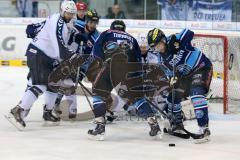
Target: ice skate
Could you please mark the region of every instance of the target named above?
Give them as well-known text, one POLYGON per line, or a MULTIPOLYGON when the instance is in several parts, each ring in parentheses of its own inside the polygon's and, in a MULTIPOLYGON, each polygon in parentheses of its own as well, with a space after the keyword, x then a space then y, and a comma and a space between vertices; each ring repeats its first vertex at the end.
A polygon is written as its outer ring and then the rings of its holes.
POLYGON ((148 119, 148 123, 150 127, 149 135, 152 137, 156 137, 160 139, 164 138, 163 137, 163 132, 162 132, 158 123, 155 117, 149 117, 148 119))
POLYGON ((26 123, 24 121, 23 116, 25 113, 24 114, 24 109, 23 109, 19 106, 18 105, 12 109, 11 110, 8 116, 6 114, 5 117, 6 119, 20 131, 24 130, 25 126, 26 128, 26 123))
POLYGON ((104 140, 105 130, 105 125, 106 125, 105 121, 103 117, 99 117, 101 118, 97 118, 96 117, 95 122, 97 126, 96 125, 95 129, 92 129, 88 131, 88 135, 89 135, 91 139, 96 139, 94 140, 102 141, 104 140))
POLYGON ((76 119, 77 113, 69 113, 69 119, 73 121, 76 119))
POLYGON ((199 129, 198 134, 202 134, 202 136, 198 139, 195 140, 195 143, 198 144, 204 143, 210 141, 210 137, 211 133, 208 127, 199 127, 199 129))
POLYGON ((56 126, 60 124, 60 118, 59 118, 52 114, 52 110, 49 110, 45 107, 47 106, 44 106, 44 110, 43 117, 44 122, 43 126, 56 126))
POLYGON ((109 123, 114 123, 112 122, 118 118, 118 116, 113 113, 115 112, 108 112, 106 116, 106 122, 109 123))
POLYGON ((173 115, 173 116, 170 114, 171 119, 168 121, 170 121, 167 129, 168 133, 174 133, 172 132, 183 134, 185 134, 185 132, 181 129, 184 128, 183 122, 183 118, 184 118, 181 112, 179 112, 174 114, 173 115))

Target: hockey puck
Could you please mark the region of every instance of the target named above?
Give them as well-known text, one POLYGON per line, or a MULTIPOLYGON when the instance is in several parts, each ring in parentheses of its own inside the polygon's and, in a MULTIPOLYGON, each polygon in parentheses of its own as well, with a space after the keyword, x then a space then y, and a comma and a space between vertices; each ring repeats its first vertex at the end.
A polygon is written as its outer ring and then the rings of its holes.
POLYGON ((170 143, 169 146, 170 147, 175 147, 175 144, 174 143, 170 143))

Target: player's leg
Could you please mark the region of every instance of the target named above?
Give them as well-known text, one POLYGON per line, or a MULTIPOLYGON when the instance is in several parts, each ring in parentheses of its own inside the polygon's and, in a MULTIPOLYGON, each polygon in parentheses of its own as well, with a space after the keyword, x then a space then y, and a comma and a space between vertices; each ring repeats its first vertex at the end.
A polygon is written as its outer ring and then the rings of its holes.
POLYGON ((69 106, 69 119, 75 119, 77 114, 77 98, 76 94, 71 94, 73 95, 65 96, 66 98, 66 100, 69 106))
POLYGON ((43 112, 43 119, 45 122, 45 124, 55 124, 53 125, 59 124, 54 122, 59 122, 60 120, 61 119, 57 117, 53 114, 53 110, 55 106, 55 102, 57 98, 58 94, 59 93, 50 92, 52 91, 47 90, 45 93, 45 102, 43 112))
MULTIPOLYGON (((70 94, 72 95, 66 95, 65 97, 69 107, 69 119, 75 120, 74 119, 76 118, 77 114, 77 99, 76 92, 75 90, 70 94)), ((78 82, 83 80, 84 76, 83 74, 79 73, 78 78, 77 75, 73 76, 71 77, 73 78, 71 78, 74 84, 78 83, 78 82)), ((81 69, 80 67, 80 72, 86 73, 85 72, 82 68, 81 69)))
POLYGON ((105 119, 105 115, 107 110, 106 109, 106 102, 104 101, 104 97, 95 95, 95 96, 91 97, 93 98, 93 112, 95 117, 94 122, 96 125, 97 126, 93 129, 90 129, 88 132, 88 134, 93 136, 96 137, 97 140, 104 140, 105 128, 106 123, 105 119))
MULTIPOLYGON (((27 86, 25 90, 25 92, 28 91, 29 88, 32 87, 32 81, 30 77, 30 72, 29 72, 27 77, 28 81, 27 86)), ((28 113, 29 115, 30 110, 24 110, 25 113, 24 114, 23 118, 27 117, 28 113)), ((18 104, 19 104, 22 102, 20 101, 18 104)), ((31 108, 31 107, 30 106, 30 108, 31 108)))
POLYGON ((35 51, 40 53, 36 54, 35 54, 31 52, 31 48, 35 46, 33 46, 29 45, 29 47, 27 51, 27 64, 30 70, 30 75, 32 82, 32 86, 28 87, 23 96, 20 102, 17 106, 12 109, 10 113, 12 114, 16 121, 20 123, 24 128, 26 125, 23 118, 24 118, 25 112, 30 110, 30 109, 34 103, 38 98, 41 95, 46 91, 46 87, 48 80, 48 76, 50 72, 51 72, 53 68, 49 61, 48 63, 49 58, 43 55, 44 54, 40 51, 37 50, 35 51))
POLYGON ((174 90, 170 90, 170 92, 167 97, 167 107, 166 111, 168 114, 170 118, 169 120, 170 124, 169 128, 166 128, 170 130, 170 131, 177 132, 181 132, 181 129, 179 128, 183 127, 183 121, 184 117, 182 113, 182 109, 181 102, 182 98, 184 98, 187 93, 187 92, 190 87, 189 85, 188 85, 191 80, 190 78, 179 78, 175 84, 174 85, 174 90), (175 92, 174 93, 174 94, 171 93, 175 92), (173 95, 174 97, 174 98, 172 97, 173 95))
MULTIPOLYGON (((116 112, 114 110, 118 108, 113 108, 113 99, 111 95, 111 94, 108 95, 110 96, 106 98, 105 103, 106 101, 107 110, 106 117, 105 118, 107 123, 112 123, 117 117, 114 112, 116 112)), ((115 98, 117 98, 116 96, 115 98)))
POLYGON ((110 69, 108 68, 102 68, 104 69, 100 71, 98 76, 93 84, 93 88, 92 91, 94 96, 93 97, 93 111, 95 118, 95 122, 96 126, 95 128, 88 131, 88 134, 94 137, 95 137, 96 140, 104 140, 105 128, 106 123, 105 118, 105 117, 107 110, 107 105, 106 100, 110 95, 113 88, 112 84, 111 83, 109 73, 110 69))
POLYGON ((142 98, 138 100, 134 103, 134 105, 137 110, 138 115, 147 119, 148 123, 150 127, 149 135, 153 137, 157 136, 161 139, 163 134, 157 121, 157 119, 154 114, 154 112, 149 104, 145 99, 146 98, 142 98))
POLYGON ((58 93, 58 95, 56 99, 55 104, 54 110, 55 114, 60 115, 58 114, 62 114, 62 112, 60 108, 60 104, 64 95, 60 93, 58 93))
POLYGON ((167 129, 169 129, 174 132, 174 131, 178 130, 179 126, 183 126, 183 122, 182 107, 180 101, 181 103, 181 95, 180 93, 176 91, 175 94, 174 100, 173 102, 171 91, 167 98, 167 108, 166 112, 167 112, 170 118, 169 123, 170 121, 170 128, 167 129))
POLYGON ((20 123, 24 128, 26 125, 24 121, 24 119, 34 103, 42 93, 46 90, 46 86, 42 85, 34 85, 27 89, 27 90, 24 94, 20 102, 17 106, 12 109, 11 109, 10 113, 12 114, 16 121, 20 123))
POLYGON ((210 84, 211 83, 212 73, 212 68, 207 68, 203 70, 201 70, 193 75, 192 78, 192 86, 190 90, 191 101, 192 101, 199 128, 199 134, 204 134, 203 140, 204 139, 208 140, 208 139, 210 135, 209 125, 208 108, 208 102, 206 99, 205 95, 208 93, 210 84))

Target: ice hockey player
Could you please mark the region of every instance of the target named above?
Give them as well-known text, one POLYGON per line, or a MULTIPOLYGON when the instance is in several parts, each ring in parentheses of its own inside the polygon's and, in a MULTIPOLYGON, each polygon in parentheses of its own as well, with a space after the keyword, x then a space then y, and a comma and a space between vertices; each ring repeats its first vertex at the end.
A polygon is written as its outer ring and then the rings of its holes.
POLYGON ((205 141, 209 139, 210 133, 209 127, 208 108, 208 103, 205 96, 208 92, 211 81, 212 75, 212 65, 211 61, 207 58, 205 54, 201 52, 198 48, 192 46, 191 44, 194 34, 194 32, 188 29, 184 29, 182 32, 166 37, 164 33, 159 29, 153 29, 151 34, 149 36, 149 43, 151 48, 160 53, 164 60, 164 64, 175 73, 171 74, 176 76, 172 78, 171 84, 173 85, 173 89, 174 94, 170 93, 167 99, 168 103, 168 113, 172 115, 171 121, 172 131, 176 130, 181 124, 183 127, 183 117, 181 113, 181 98, 188 96, 190 96, 195 112, 199 128, 199 134, 203 135, 199 141, 205 141), (180 93, 182 89, 185 93, 180 93), (171 97, 174 96, 174 98, 171 97))
MULTIPOLYGON (((75 21, 75 26, 74 26, 77 30, 75 34, 71 34, 68 44, 70 45, 73 43, 81 44, 80 43, 80 41, 83 41, 85 43, 84 46, 83 51, 84 49, 84 54, 85 54, 89 55, 91 52, 94 44, 99 35, 99 31, 96 29, 99 22, 99 19, 100 17, 95 9, 90 9, 92 10, 88 10, 85 16, 85 24, 83 24, 83 25, 76 22, 75 21)), ((79 53, 79 49, 75 51, 79 53)))
MULTIPOLYGON (((72 50, 73 49, 76 53, 87 55, 90 55, 91 52, 94 44, 99 35, 99 31, 96 28, 100 18, 96 10, 93 9, 88 11, 85 17, 86 23, 80 25, 79 23, 75 23, 75 27, 77 28, 77 31, 72 33, 68 41, 68 44, 72 50), (82 53, 78 53, 80 52, 80 47, 81 41, 84 42, 82 47, 82 53)), ((70 104, 69 109, 69 119, 75 119, 77 114, 77 98, 75 93, 72 94, 65 97, 66 99, 69 103, 70 104)), ((61 100, 63 96, 62 94, 59 94, 56 100, 55 105, 56 105, 54 110, 59 114, 61 114, 60 105, 61 100)), ((82 2, 80 3, 79 1, 77 7, 81 6, 79 3, 82 4, 82 2)), ((74 77, 73 78, 74 83, 76 79, 75 77, 74 77)), ((80 77, 79 80, 82 80, 83 77, 80 77)))
MULTIPOLYGON (((141 56, 140 49, 137 42, 135 38, 130 35, 125 31, 126 27, 124 22, 120 20, 116 20, 112 22, 109 30, 104 31, 99 37, 96 42, 94 46, 92 56, 100 58, 104 62, 104 66, 97 76, 95 81, 93 84, 93 110, 95 117, 96 128, 88 131, 89 136, 90 136, 97 140, 104 140, 105 128, 105 116, 107 109, 105 102, 111 91, 115 86, 111 83, 109 61, 117 53, 113 51, 122 45, 129 49, 124 53, 128 55, 128 62, 141 62, 141 56)), ((162 133, 159 126, 157 121, 153 115, 153 112, 151 108, 144 98, 140 98, 135 104, 138 111, 140 113, 147 116, 147 119, 151 129, 149 133, 151 137, 152 136, 158 136, 162 133)))
POLYGON ((76 3, 77 11, 77 19, 75 23, 76 23, 75 25, 81 26, 85 26, 85 17, 88 7, 86 3, 82 2, 78 2, 76 3))
MULTIPOLYGON (((164 71, 164 75, 160 75, 158 76, 164 77, 169 76, 170 73, 171 75, 171 71, 165 66, 162 58, 160 53, 152 49, 149 44, 151 42, 150 40, 152 37, 152 32, 155 30, 150 30, 145 38, 145 42, 143 44, 143 38, 141 38, 142 40, 140 41, 139 39, 139 44, 142 51, 142 62, 150 66, 151 65, 158 67, 160 71, 161 70, 164 71), (144 51, 145 48, 145 53, 144 51)), ((159 85, 158 88, 154 94, 153 99, 153 103, 162 108, 164 108, 164 107, 166 103, 166 99, 169 93, 169 84, 167 83, 162 83, 160 87, 159 85)))
MULTIPOLYGON (((53 69, 56 64, 72 55, 74 53, 66 47, 65 40, 68 36, 64 34, 69 32, 68 31, 67 23, 75 16, 77 11, 75 3, 72 1, 64 1, 61 5, 61 12, 57 14, 54 14, 47 18, 45 24, 37 35, 32 41, 29 45, 26 52, 27 60, 27 64, 29 68, 30 72, 30 76, 32 81, 32 86, 27 89, 22 98, 19 104, 10 111, 10 115, 12 115, 18 124, 21 124, 22 128, 26 126, 24 119, 25 111, 29 110, 37 99, 41 95, 46 91, 48 83, 48 76, 53 69)), ((44 108, 44 112, 43 119, 46 121, 59 121, 59 119, 52 115, 52 109, 47 104, 44 108)), ((48 103, 52 103, 51 101, 48 103)))

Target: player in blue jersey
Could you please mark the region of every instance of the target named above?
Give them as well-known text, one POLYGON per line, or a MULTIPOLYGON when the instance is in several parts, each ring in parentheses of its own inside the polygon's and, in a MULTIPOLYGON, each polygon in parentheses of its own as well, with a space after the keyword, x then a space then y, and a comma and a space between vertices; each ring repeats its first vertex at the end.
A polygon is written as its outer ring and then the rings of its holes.
POLYGON ((86 3, 82 2, 78 2, 76 3, 77 11, 77 18, 76 23, 79 25, 85 25, 85 17, 88 7, 86 3))
POLYGON ((171 84, 174 86, 174 94, 170 93, 167 99, 168 103, 168 112, 172 117, 171 122, 171 126, 173 131, 177 129, 179 125, 182 125, 183 117, 181 113, 181 99, 187 97, 185 96, 190 96, 195 112, 199 128, 199 133, 204 135, 203 139, 208 140, 210 133, 209 127, 208 108, 208 103, 205 96, 208 92, 211 81, 212 75, 212 64, 208 57, 197 48, 192 46, 191 42, 194 36, 194 32, 190 30, 186 29, 179 33, 166 37, 164 33, 159 29, 154 28, 148 35, 148 42, 151 48, 160 53, 164 60, 164 64, 175 73, 171 74, 176 76, 171 79, 173 80, 171 84), (174 98, 171 97, 174 95, 174 98))
MULTIPOLYGON (((127 62, 139 62, 141 65, 141 54, 139 46, 135 38, 129 34, 124 31, 126 27, 123 21, 115 20, 111 25, 110 29, 105 31, 100 35, 95 44, 93 51, 92 56, 102 60, 104 65, 104 66, 98 74, 95 79, 93 83, 93 110, 95 117, 96 128, 88 131, 88 134, 95 138, 99 140, 103 140, 105 132, 105 123, 106 125, 105 117, 104 119, 107 109, 106 99, 109 97, 112 90, 117 85, 113 81, 112 74, 116 74, 116 75, 120 74, 124 67, 120 68, 116 68, 118 72, 111 72, 114 70, 111 65, 110 69, 110 63, 114 63, 113 58, 118 55, 119 51, 124 53, 127 57, 127 62)), ((140 97, 133 102, 137 109, 139 114, 145 115, 147 119, 151 129, 149 133, 151 137, 152 136, 156 136, 161 135, 161 131, 156 119, 155 120, 154 113, 150 106, 147 102, 143 97, 140 97)), ((116 64, 119 59, 117 59, 116 64)))
MULTIPOLYGON (((96 11, 96 10, 93 9, 88 11, 87 12, 85 16, 85 24, 83 24, 75 22, 75 26, 74 26, 77 30, 70 36, 68 44, 70 45, 73 43, 78 44, 78 46, 78 48, 80 43, 80 41, 82 41, 84 42, 84 46, 83 51, 84 49, 84 54, 90 54, 92 50, 94 44, 99 35, 99 31, 96 28, 98 24, 99 20, 100 17, 96 11)), ((78 53, 79 49, 79 48, 77 50, 78 53)))

